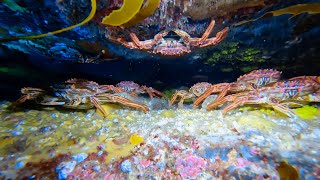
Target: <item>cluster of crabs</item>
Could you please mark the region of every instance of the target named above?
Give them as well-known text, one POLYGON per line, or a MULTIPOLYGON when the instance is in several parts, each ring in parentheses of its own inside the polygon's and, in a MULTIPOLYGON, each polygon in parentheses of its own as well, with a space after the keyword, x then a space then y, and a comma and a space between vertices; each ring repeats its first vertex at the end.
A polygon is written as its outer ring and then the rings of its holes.
MULTIPOLYGON (((212 84, 205 82, 198 83, 192 86, 189 91, 181 90, 175 92, 168 103, 172 106, 178 99, 181 107, 185 99, 191 98, 195 99, 193 103, 194 108, 198 107, 210 94, 218 94, 215 100, 206 107, 207 111, 216 108, 226 103, 230 103, 223 107, 222 113, 224 114, 240 106, 252 104, 268 106, 291 117, 295 117, 295 112, 290 108, 303 106, 304 104, 312 102, 320 102, 320 76, 300 76, 285 80, 281 80, 281 72, 273 69, 258 69, 250 72, 238 78, 235 82, 227 83, 212 84)), ((34 100, 38 103, 44 105, 59 105, 69 108, 86 109, 95 107, 101 111, 105 117, 108 115, 102 107, 103 104, 110 103, 118 103, 122 105, 138 109, 147 112, 150 108, 144 104, 135 101, 120 94, 123 93, 131 95, 129 96, 135 97, 142 93, 147 93, 150 98, 159 97, 167 98, 164 94, 150 87, 145 86, 141 86, 131 81, 123 81, 115 85, 100 85, 96 82, 80 79, 70 79, 62 84, 51 87, 50 91, 46 91, 42 89, 26 87, 21 90, 22 96, 13 104, 15 106, 28 100, 34 100)))
POLYGON ((212 102, 207 105, 206 110, 208 111, 223 105, 223 104, 228 103, 222 110, 223 115, 236 108, 245 105, 261 105, 268 106, 290 117, 296 117, 294 111, 290 108, 295 107, 300 107, 311 102, 320 102, 320 76, 300 76, 285 80, 282 80, 281 76, 281 72, 273 69, 258 69, 250 72, 238 78, 235 82, 229 83, 212 84, 205 82, 201 82, 194 85, 189 89, 189 92, 184 90, 177 91, 170 100, 171 106, 179 97, 180 99, 179 105, 181 106, 186 98, 196 98, 193 104, 194 108, 198 107, 210 94, 218 94, 217 98, 212 102))
POLYGON ((80 109, 89 109, 94 107, 101 111, 105 117, 109 114, 103 109, 102 105, 108 103, 118 103, 122 105, 134 108, 141 110, 145 112, 149 111, 149 108, 145 105, 141 103, 132 100, 132 99, 124 97, 121 93, 126 93, 133 97, 135 97, 142 93, 148 93, 150 98, 156 97, 160 97, 165 96, 160 92, 150 87, 141 86, 131 81, 123 81, 114 86, 112 85, 100 85, 95 82, 83 79, 70 79, 59 85, 52 86, 48 91, 38 88, 27 87, 21 89, 22 96, 15 102, 13 104, 13 108, 27 100, 35 100, 37 104, 45 105, 49 105, 53 106, 55 105, 62 106, 67 108, 80 109))

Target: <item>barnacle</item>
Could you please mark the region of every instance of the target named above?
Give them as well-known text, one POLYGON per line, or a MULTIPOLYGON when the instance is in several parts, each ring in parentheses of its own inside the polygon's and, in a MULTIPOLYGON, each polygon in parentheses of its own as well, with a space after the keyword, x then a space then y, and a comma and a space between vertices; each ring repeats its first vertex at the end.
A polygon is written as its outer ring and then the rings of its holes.
POLYGON ((131 20, 139 11, 143 3, 143 0, 138 0, 134 1, 130 0, 124 0, 123 4, 120 9, 112 11, 110 15, 107 16, 102 19, 102 24, 104 24, 112 26, 119 26, 131 20))
POLYGON ((90 13, 87 18, 83 20, 83 21, 77 24, 70 26, 69 27, 54 31, 43 34, 27 36, 22 36, 12 37, 1 39, 0 38, 0 42, 6 42, 18 40, 23 39, 35 39, 45 37, 49 35, 52 35, 61 33, 72 29, 80 26, 87 23, 88 22, 93 18, 96 12, 96 0, 91 0, 91 6, 92 8, 90 13))
POLYGON ((291 18, 300 14, 304 13, 315 14, 320 13, 320 4, 319 2, 315 2, 313 3, 303 4, 299 4, 291 6, 281 9, 273 11, 268 12, 261 16, 255 19, 242 21, 234 24, 236 26, 238 26, 249 22, 253 22, 260 19, 265 18, 271 17, 278 16, 285 14, 289 14, 293 15, 291 18))
POLYGON ((148 0, 138 13, 128 22, 123 25, 126 26, 131 26, 138 23, 139 22, 152 15, 158 7, 161 1, 159 0, 148 0))

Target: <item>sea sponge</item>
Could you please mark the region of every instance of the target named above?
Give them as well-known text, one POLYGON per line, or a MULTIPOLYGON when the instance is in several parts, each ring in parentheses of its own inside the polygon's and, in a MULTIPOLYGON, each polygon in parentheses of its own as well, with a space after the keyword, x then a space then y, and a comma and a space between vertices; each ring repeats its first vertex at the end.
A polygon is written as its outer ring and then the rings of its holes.
POLYGON ((139 11, 143 3, 143 0, 135 0, 137 1, 129 0, 124 0, 123 4, 120 9, 112 11, 111 14, 110 14, 102 19, 102 24, 104 24, 112 26, 119 26, 131 20, 139 11))
POLYGON ((311 106, 308 105, 304 106, 300 108, 295 109, 295 113, 301 118, 307 120, 315 119, 314 118, 315 116, 320 115, 320 110, 318 108, 311 106))
POLYGON ((23 39, 35 39, 45 37, 49 35, 52 35, 61 33, 75 28, 87 23, 88 22, 93 18, 96 12, 96 0, 91 0, 91 4, 92 8, 90 12, 90 13, 86 19, 79 23, 62 29, 50 32, 43 34, 27 36, 22 36, 12 37, 1 39, 0 38, 0 42, 6 42, 18 40, 23 39))
POLYGON ((138 22, 142 21, 146 18, 152 15, 158 7, 161 1, 159 0, 147 0, 147 1, 138 13, 128 22, 123 25, 127 27, 130 26, 131 26, 138 23, 138 22))
POLYGON ((261 16, 255 19, 242 21, 234 24, 236 26, 237 26, 248 23, 249 22, 253 22, 260 19, 265 18, 271 17, 278 16, 285 14, 289 14, 293 15, 291 18, 298 15, 303 13, 316 14, 320 13, 320 4, 319 2, 315 2, 313 3, 303 4, 299 4, 291 6, 281 9, 273 11, 268 12, 261 16))

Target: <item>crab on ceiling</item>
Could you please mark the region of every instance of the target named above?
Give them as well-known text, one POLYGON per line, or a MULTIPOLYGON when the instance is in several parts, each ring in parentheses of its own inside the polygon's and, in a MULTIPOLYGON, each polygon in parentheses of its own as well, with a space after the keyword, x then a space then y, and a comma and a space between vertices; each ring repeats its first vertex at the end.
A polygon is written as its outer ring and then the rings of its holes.
MULTIPOLYGON (((25 0, 16 1, 10 0, 15 3, 5 4, 8 0, 0 4, 0 9, 7 13, 7 17, 0 17, 1 27, 0 43, 10 49, 14 49, 28 53, 38 53, 55 59, 68 60, 75 62, 95 62, 119 58, 135 59, 151 56, 147 53, 143 54, 141 51, 133 53, 126 47, 139 49, 156 54, 172 56, 190 53, 194 49, 200 49, 206 46, 216 45, 226 37, 229 27, 233 24, 245 19, 251 19, 254 14, 262 9, 276 6, 282 0, 246 0, 244 4, 243 0, 208 0, 204 1, 192 0, 139 0, 141 7, 136 7, 137 11, 132 11, 129 17, 122 17, 120 24, 113 22, 116 26, 108 24, 108 17, 123 11, 129 5, 130 1, 124 0, 98 1, 94 0, 78 1, 46 1, 46 3, 32 4, 25 0), (216 31, 211 33, 213 29, 212 22, 216 22, 216 31), (169 37, 172 32, 177 35, 178 39, 169 37), (55 27, 68 27, 57 31, 55 27), (120 46, 116 43, 119 42, 126 46, 120 46), (20 40, 13 42, 8 42, 12 40, 20 40), (210 34, 216 34, 215 38, 210 34), (10 4, 15 6, 10 8, 10 4), (115 9, 117 13, 113 13, 115 9)), ((229 31, 235 41, 237 31, 236 27, 229 31)), ((194 54, 201 51, 195 50, 194 54)))

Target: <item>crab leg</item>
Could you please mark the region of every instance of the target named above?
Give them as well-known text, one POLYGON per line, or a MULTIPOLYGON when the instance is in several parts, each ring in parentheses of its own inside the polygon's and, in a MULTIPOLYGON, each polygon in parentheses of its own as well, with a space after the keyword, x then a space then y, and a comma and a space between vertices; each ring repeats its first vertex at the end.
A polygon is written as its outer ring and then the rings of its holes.
POLYGON ((209 88, 201 95, 195 100, 193 104, 193 108, 195 108, 204 100, 211 94, 213 93, 217 93, 220 92, 229 86, 229 83, 221 83, 219 84, 213 85, 212 84, 210 88, 209 88))
POLYGON ((105 93, 103 94, 98 94, 100 95, 96 98, 101 102, 108 102, 119 103, 123 105, 131 107, 142 110, 145 112, 149 111, 149 109, 146 105, 136 102, 135 102, 131 100, 120 96, 105 93))
POLYGON ((139 48, 136 44, 132 42, 128 42, 126 41, 122 38, 117 38, 110 36, 109 39, 113 41, 115 41, 123 45, 128 48, 132 49, 134 48, 138 49, 139 48))
POLYGON ((126 92, 124 90, 118 87, 116 87, 112 85, 101 85, 100 87, 99 85, 99 90, 103 91, 104 92, 110 92, 111 91, 117 93, 126 92))
POLYGON ((215 22, 216 21, 212 20, 204 33, 201 38, 199 42, 200 44, 204 44, 202 43, 208 38, 214 27, 215 23, 215 22))
POLYGON ((61 101, 62 102, 58 101, 60 99, 53 97, 44 97, 40 102, 36 102, 42 105, 54 105, 52 106, 59 105, 65 105, 65 102, 61 101))
POLYGON ((155 35, 153 40, 152 41, 152 45, 154 45, 160 43, 162 41, 163 37, 164 37, 171 31, 165 30, 162 31, 155 35))
POLYGON ((90 98, 91 103, 93 103, 96 108, 101 111, 104 117, 108 116, 108 114, 102 107, 99 102, 97 98, 93 97, 90 98))
POLYGON ((21 92, 23 95, 11 105, 14 109, 18 104, 24 103, 27 100, 33 100, 39 97, 45 93, 45 91, 41 89, 37 88, 26 87, 28 88, 23 88, 22 87, 21 92))
MULTIPOLYGON (((232 103, 224 108, 222 114, 224 115, 228 112, 240 106, 247 104, 260 104, 257 100, 255 96, 246 96, 248 97, 244 97, 237 100, 232 103)), ((285 105, 285 104, 269 102, 264 102, 269 105, 273 108, 273 109, 278 111, 284 114, 285 114, 290 117, 294 117, 296 116, 295 113, 286 106, 285 105)))
POLYGON ((145 86, 141 86, 142 89, 146 91, 151 99, 156 95, 160 96, 158 97, 163 97, 167 98, 164 94, 152 88, 147 87, 145 86))
MULTIPOLYGON (((198 39, 200 38, 191 38, 191 36, 186 32, 182 30, 176 29, 172 31, 177 34, 177 35, 181 37, 182 41, 186 44, 191 44, 189 43, 193 40, 195 40, 195 42, 199 42, 198 39)), ((197 46, 197 44, 192 45, 194 44, 191 45, 193 46, 197 46)))
POLYGON ((134 44, 140 49, 145 49, 147 48, 143 47, 143 45, 140 41, 136 34, 134 33, 130 33, 130 36, 134 44))
POLYGON ((216 37, 206 39, 201 45, 200 43, 200 47, 203 47, 215 45, 221 42, 223 39, 227 37, 228 32, 229 28, 227 27, 224 28, 224 29, 216 34, 216 37))
POLYGON ((244 99, 241 99, 237 100, 233 102, 229 105, 224 108, 223 107, 222 114, 224 115, 228 112, 238 107, 238 106, 242 106, 245 102, 246 104, 246 100, 244 99))
POLYGON ((268 105, 270 105, 273 109, 278 111, 282 113, 287 115, 288 116, 294 118, 292 117, 296 117, 296 115, 293 111, 288 108, 288 106, 283 105, 285 104, 268 103, 268 105))
POLYGON ((170 105, 173 105, 174 103, 178 98, 179 97, 181 97, 180 100, 179 104, 181 104, 181 106, 186 98, 191 98, 192 96, 192 95, 190 96, 188 92, 184 90, 178 90, 180 91, 176 91, 174 95, 172 97, 170 101, 170 105))
POLYGON ((166 30, 164 31, 163 31, 155 35, 153 40, 140 41, 136 34, 134 33, 130 33, 130 36, 133 42, 137 48, 142 49, 151 49, 154 45, 159 43, 163 38, 165 36, 170 32, 166 30))

